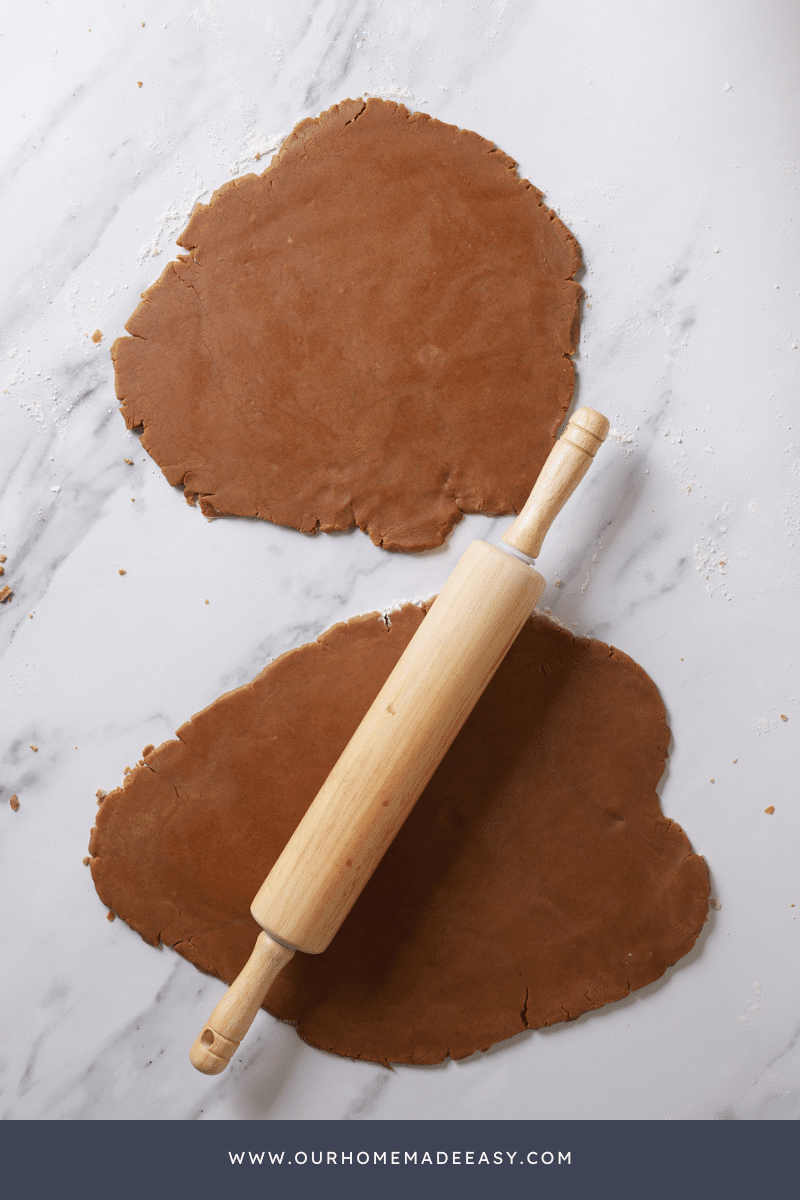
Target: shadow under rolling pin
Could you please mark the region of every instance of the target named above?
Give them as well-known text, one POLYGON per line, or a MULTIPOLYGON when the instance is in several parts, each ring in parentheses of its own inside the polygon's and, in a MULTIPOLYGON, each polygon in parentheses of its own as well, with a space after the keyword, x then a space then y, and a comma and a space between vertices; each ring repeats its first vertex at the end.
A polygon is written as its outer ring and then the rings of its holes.
MULTIPOLYGON (((222 1073, 250 1026, 274 979, 296 952, 319 953, 326 949, 537 603, 546 585, 541 575, 520 559, 479 539, 468 547, 255 897, 250 911, 262 928, 250 959, 216 1008, 190 1050, 191 1063, 206 1075, 222 1073)), ((530 558, 536 558, 551 523, 583 477, 608 431, 609 421, 593 409, 578 409, 547 459, 525 507, 501 540, 530 558)))

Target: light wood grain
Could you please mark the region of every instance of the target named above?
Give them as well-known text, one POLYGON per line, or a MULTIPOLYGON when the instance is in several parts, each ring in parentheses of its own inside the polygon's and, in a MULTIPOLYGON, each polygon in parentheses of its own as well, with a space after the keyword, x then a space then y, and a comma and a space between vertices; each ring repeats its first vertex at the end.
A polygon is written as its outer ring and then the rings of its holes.
POLYGON ((190 1061, 202 1073, 211 1075, 222 1073, 251 1024, 271 984, 286 964, 294 956, 294 951, 278 943, 263 932, 257 938, 252 954, 245 966, 215 1009, 190 1049, 190 1061))
POLYGON ((527 501, 516 520, 503 536, 502 541, 532 558, 539 556, 544 538, 553 521, 588 470, 596 451, 608 435, 609 423, 607 419, 594 410, 584 407, 576 411, 549 456, 527 501))
POLYGON ((251 911, 261 925, 294 947, 313 954, 325 950, 536 604, 545 584, 541 576, 526 564, 478 540, 469 547, 432 606, 254 900, 251 911))

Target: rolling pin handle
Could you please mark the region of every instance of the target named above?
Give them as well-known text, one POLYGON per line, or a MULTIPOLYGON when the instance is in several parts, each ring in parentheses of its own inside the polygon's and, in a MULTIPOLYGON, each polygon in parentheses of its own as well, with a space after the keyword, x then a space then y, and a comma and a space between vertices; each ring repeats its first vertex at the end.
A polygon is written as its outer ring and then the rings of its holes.
POLYGON ((273 940, 265 931, 257 937, 254 949, 248 961, 213 1012, 191 1049, 189 1057, 193 1066, 205 1075, 216 1075, 224 1071, 251 1024, 271 984, 295 952, 273 940))
POLYGON ((528 499, 515 521, 502 537, 502 541, 534 559, 539 555, 544 538, 552 523, 587 471, 597 450, 607 436, 610 424, 606 417, 592 409, 586 407, 577 409, 547 459, 528 499))

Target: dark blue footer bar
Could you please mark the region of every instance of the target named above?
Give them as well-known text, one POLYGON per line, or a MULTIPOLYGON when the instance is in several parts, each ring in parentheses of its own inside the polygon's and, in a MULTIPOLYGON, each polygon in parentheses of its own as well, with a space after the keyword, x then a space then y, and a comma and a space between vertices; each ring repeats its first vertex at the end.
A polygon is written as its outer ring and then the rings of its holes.
POLYGON ((618 1198, 626 1200, 701 1200, 788 1196, 795 1194, 797 1122, 444 1121, 410 1121, 72 1122, 5 1122, 0 1125, 3 1194, 13 1198, 35 1198, 75 1194, 83 1199, 156 1200, 163 1198, 315 1197, 372 1197, 425 1199, 451 1193, 462 1198, 528 1197, 560 1200, 618 1198))

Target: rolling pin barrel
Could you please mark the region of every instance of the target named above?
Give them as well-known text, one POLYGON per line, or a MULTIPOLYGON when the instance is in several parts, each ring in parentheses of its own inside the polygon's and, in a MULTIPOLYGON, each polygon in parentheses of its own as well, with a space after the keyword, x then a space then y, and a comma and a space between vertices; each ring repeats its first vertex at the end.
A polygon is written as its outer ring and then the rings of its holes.
MULTIPOLYGON (((544 588, 544 579, 530 565, 479 540, 466 550, 254 899, 250 910, 262 929, 251 958, 214 1012, 191 1049, 190 1060, 204 1074, 223 1071, 256 1013, 272 981, 296 950, 317 954, 327 947, 535 606, 544 588)), ((547 529, 584 474, 608 430, 608 420, 589 409, 579 409, 550 454, 529 500, 502 540, 533 558, 538 552, 547 529)))
POLYGON ((482 541, 472 542, 438 596, 256 896, 250 911, 264 930, 290 947, 317 954, 327 947, 538 601, 544 587, 544 578, 525 563, 482 541))

